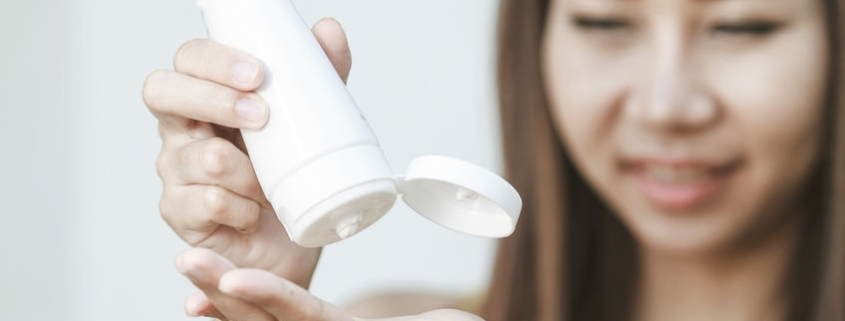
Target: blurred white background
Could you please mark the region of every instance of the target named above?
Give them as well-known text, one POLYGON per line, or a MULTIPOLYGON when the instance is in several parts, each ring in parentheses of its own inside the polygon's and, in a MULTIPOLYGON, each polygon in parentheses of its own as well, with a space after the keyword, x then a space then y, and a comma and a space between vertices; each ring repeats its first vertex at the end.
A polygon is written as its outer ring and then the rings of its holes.
MULTIPOLYGON (((0 244, 0 320, 183 320, 182 302, 194 289, 173 267, 172 258, 186 247, 159 217, 157 207, 161 187, 153 165, 160 146, 155 121, 139 98, 144 77, 154 69, 171 68, 171 57, 180 44, 190 39, 205 36, 203 24, 193 0, 110 1, 106 0, 4 0, 0 5, 0 92, 3 102, 0 108, 0 211, 3 221, 0 244)), ((494 86, 494 33, 497 2, 490 0, 439 0, 417 1, 367 0, 294 0, 309 25, 326 15, 339 19, 346 28, 354 58, 349 88, 378 136, 394 171, 401 172, 412 158, 425 154, 440 154, 461 158, 501 172, 501 163, 494 86)), ((338 305, 385 290, 417 289, 447 293, 466 294, 482 291, 489 276, 495 242, 448 231, 410 212, 402 203, 376 225, 348 240, 326 248, 312 285, 313 293, 338 305)))

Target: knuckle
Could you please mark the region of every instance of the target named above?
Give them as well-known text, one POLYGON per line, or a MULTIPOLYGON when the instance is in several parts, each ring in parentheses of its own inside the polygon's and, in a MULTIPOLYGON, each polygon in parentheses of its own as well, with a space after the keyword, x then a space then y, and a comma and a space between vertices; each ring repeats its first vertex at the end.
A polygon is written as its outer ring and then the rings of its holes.
POLYGON ((167 190, 165 190, 162 195, 159 201, 159 214, 166 222, 171 223, 173 218, 172 203, 169 194, 167 190))
POLYGON ((243 231, 250 231, 258 225, 259 217, 259 207, 256 202, 249 201, 240 209, 242 213, 237 213, 239 214, 235 217, 238 221, 234 224, 237 224, 237 228, 243 231))
POLYGON ((167 173, 167 169, 171 167, 171 163, 170 156, 169 158, 165 152, 161 152, 156 159, 155 164, 156 171, 160 179, 164 179, 167 173))
POLYGON ((201 158, 200 160, 202 169, 207 176, 214 178, 219 178, 225 176, 229 171, 229 167, 231 156, 232 148, 229 147, 230 143, 222 139, 216 138, 210 140, 202 152, 201 158))
POLYGON ((248 215, 245 215, 247 222, 248 225, 253 226, 258 224, 260 217, 261 206, 256 202, 252 201, 250 203, 249 201, 248 211, 248 215))
POLYGON ((218 223, 220 218, 227 212, 228 208, 227 196, 226 191, 221 188, 217 187, 211 187, 206 190, 204 197, 204 207, 209 215, 211 220, 218 223))
POLYGON ((235 117, 235 107, 239 98, 240 94, 233 89, 223 86, 215 86, 214 89, 206 91, 204 98, 206 106, 213 106, 216 114, 218 113, 217 117, 223 117, 230 118, 235 117))
POLYGON ((155 110, 158 105, 161 90, 169 72, 165 70, 155 70, 146 77, 142 91, 142 99, 147 107, 152 110, 155 110))

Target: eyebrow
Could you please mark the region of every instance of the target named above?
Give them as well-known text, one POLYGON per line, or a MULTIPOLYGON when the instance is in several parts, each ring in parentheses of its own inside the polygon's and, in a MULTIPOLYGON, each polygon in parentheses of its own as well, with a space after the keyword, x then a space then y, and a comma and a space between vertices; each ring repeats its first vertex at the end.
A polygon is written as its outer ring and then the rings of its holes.
MULTIPOLYGON (((697 2, 719 2, 738 1, 754 1, 752 0, 688 0, 686 1, 697 2)), ((641 2, 645 0, 610 0, 608 1, 619 2, 641 2)))

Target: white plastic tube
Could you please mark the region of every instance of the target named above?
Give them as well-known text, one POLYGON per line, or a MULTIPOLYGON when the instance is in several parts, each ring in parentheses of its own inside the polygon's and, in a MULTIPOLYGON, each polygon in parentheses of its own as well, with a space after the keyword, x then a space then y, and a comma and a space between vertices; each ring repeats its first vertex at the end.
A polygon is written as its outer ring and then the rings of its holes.
POLYGON ((265 64, 265 83, 256 91, 270 106, 269 121, 262 130, 242 130, 243 137, 260 184, 292 240, 304 246, 321 246, 347 237, 375 222, 391 208, 396 199, 396 182, 375 136, 327 57, 309 29, 289 0, 199 0, 198 5, 202 11, 210 39, 254 55, 265 64))
POLYGON ((513 233, 522 205, 518 192, 502 178, 482 168, 460 160, 439 156, 422 156, 412 161, 404 176, 394 176, 372 131, 317 41, 289 0, 198 0, 210 38, 224 44, 250 53, 265 63, 265 81, 257 91, 270 105, 270 119, 261 131, 243 130, 242 134, 260 184, 292 240, 304 246, 315 247, 333 243, 356 233, 378 220, 393 206, 399 194, 410 207, 427 218, 444 226, 468 234, 487 237, 503 237, 513 233))

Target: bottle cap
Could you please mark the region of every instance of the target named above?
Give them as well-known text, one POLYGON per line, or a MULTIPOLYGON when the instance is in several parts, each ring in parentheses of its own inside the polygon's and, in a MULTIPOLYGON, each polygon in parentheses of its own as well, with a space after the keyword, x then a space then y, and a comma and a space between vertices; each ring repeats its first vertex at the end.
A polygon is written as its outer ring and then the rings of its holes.
POLYGON ((513 233, 522 205, 521 198, 512 186, 496 174, 478 166, 461 160, 442 156, 424 156, 414 159, 409 165, 404 176, 393 176, 379 148, 367 145, 344 149, 317 159, 287 178, 271 196, 276 212, 292 240, 305 247, 320 247, 348 238, 374 223, 390 210, 399 194, 410 208, 434 222, 462 233, 484 237, 504 237, 513 233))
POLYGON ((522 206, 522 201, 517 191, 506 181, 498 175, 483 168, 465 161, 443 156, 423 156, 415 159, 409 164, 404 177, 398 177, 398 192, 402 194, 402 200, 415 211, 432 221, 451 229, 467 234, 484 237, 506 237, 514 231, 522 206))

